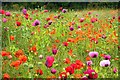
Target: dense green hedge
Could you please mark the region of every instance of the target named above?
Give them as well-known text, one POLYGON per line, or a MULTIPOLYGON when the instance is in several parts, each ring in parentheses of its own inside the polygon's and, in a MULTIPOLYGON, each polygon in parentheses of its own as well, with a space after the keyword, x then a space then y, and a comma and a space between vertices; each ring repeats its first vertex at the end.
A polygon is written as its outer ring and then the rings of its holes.
POLYGON ((21 9, 25 7, 25 8, 29 8, 33 9, 44 6, 45 5, 47 5, 46 9, 51 9, 55 10, 62 6, 65 8, 76 9, 92 9, 90 8, 95 9, 110 8, 117 9, 118 7, 118 2, 13 2, 7 3, 9 2, 6 2, 2 3, 3 10, 4 9, 21 9))

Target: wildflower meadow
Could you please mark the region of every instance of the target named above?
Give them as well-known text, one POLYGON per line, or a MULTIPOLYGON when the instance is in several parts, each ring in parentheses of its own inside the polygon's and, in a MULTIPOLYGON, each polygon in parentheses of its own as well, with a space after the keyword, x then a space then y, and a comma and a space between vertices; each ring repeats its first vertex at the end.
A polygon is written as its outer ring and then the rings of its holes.
POLYGON ((0 15, 2 15, 2 49, 0 53, 1 53, 2 59, 2 78, 6 79, 11 78, 34 78, 34 80, 37 80, 37 78, 48 78, 46 79, 57 78, 63 79, 76 78, 82 80, 96 79, 107 78, 118 78, 118 61, 119 63, 118 49, 120 48, 118 38, 118 24, 120 21, 120 16, 118 16, 118 10, 116 9, 107 8, 99 9, 80 9, 76 10, 67 8, 63 6, 61 6, 55 10, 47 9, 45 8, 48 6, 43 6, 35 9, 25 8, 23 5, 23 8, 12 10, 10 10, 4 7, 0 11, 0 15))

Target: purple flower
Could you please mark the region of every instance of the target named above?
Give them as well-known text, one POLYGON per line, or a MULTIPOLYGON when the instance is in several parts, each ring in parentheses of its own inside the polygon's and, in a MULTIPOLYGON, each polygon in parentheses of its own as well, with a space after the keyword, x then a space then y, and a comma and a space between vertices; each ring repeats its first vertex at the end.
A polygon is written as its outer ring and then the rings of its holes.
POLYGON ((51 73, 54 74, 57 72, 56 69, 52 68, 54 69, 51 69, 51 73))
POLYGON ((4 23, 8 21, 6 20, 8 19, 4 18, 2 20, 4 23))
POLYGON ((109 55, 105 55, 104 58, 106 60, 110 60, 111 58, 111 56, 109 55))
POLYGON ((62 12, 65 13, 68 11, 65 9, 63 9, 62 12))
POLYGON ((110 61, 108 60, 102 60, 100 63, 101 68, 102 67, 105 67, 110 66, 110 61))
POLYGON ((5 15, 7 16, 11 16, 11 13, 10 12, 6 12, 5 15))
POLYGON ((90 66, 92 65, 92 61, 87 61, 87 65, 90 66))
POLYGON ((40 23, 40 21, 39 20, 35 20, 32 25, 35 26, 39 25, 40 23))
POLYGON ((89 52, 89 56, 93 58, 99 57, 98 56, 98 52, 94 52, 96 51, 92 52, 89 52))
POLYGON ((71 26, 69 29, 71 30, 69 31, 73 31, 74 29, 75 28, 71 26))
POLYGON ((117 72, 117 68, 114 68, 113 71, 115 74, 117 72))
POLYGON ((27 13, 27 9, 23 9, 22 11, 25 16, 27 13))
POLYGON ((58 50, 56 49, 52 49, 52 52, 55 56, 58 50))

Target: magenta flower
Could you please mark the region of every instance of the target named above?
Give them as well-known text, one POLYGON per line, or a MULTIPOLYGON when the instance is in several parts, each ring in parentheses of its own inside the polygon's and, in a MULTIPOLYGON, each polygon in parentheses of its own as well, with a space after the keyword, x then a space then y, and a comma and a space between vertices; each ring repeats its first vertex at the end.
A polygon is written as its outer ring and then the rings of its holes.
POLYGON ((105 55, 104 58, 106 60, 110 60, 111 58, 111 56, 109 55, 105 55))
POLYGON ((92 61, 87 61, 87 65, 90 66, 92 65, 92 61))
POLYGON ((98 52, 94 52, 96 51, 92 52, 89 52, 89 56, 93 58, 99 57, 98 56, 98 52))
POLYGON ((4 18, 2 20, 4 23, 8 21, 6 20, 8 19, 4 18))
POLYGON ((81 17, 80 22, 82 22, 86 19, 84 18, 82 18, 81 17))
POLYGON ((117 68, 114 68, 113 71, 115 74, 117 72, 117 68))
POLYGON ((52 67, 54 61, 54 57, 50 56, 47 56, 46 59, 46 63, 45 64, 48 68, 52 67))
POLYGON ((102 60, 100 63, 101 68, 102 67, 105 67, 110 66, 110 61, 108 60, 102 60))
POLYGON ((75 28, 71 26, 69 29, 71 30, 69 31, 73 31, 74 29, 75 28))
POLYGON ((62 12, 65 13, 68 11, 66 9, 62 9, 62 12))
POLYGON ((44 10, 44 12, 48 12, 48 10, 44 10))
POLYGON ((40 21, 39 20, 35 20, 32 25, 35 26, 40 25, 40 21))
POLYGON ((78 26, 78 28, 81 28, 81 26, 78 26))
POLYGON ((58 51, 57 49, 56 49, 52 49, 52 52, 55 56, 58 51))
POLYGON ((22 11, 25 16, 27 13, 27 9, 23 9, 22 11))
POLYGON ((88 79, 94 79, 98 78, 98 74, 94 71, 96 70, 88 69, 83 73, 86 74, 88 77, 88 79))
POLYGON ((7 16, 11 16, 11 13, 10 12, 6 12, 5 15, 7 16))
POLYGON ((48 25, 51 25, 52 23, 51 19, 48 23, 48 25))
POLYGON ((89 16, 92 12, 88 12, 89 16))
POLYGON ((56 69, 52 68, 54 69, 51 69, 51 73, 54 74, 57 72, 56 69))
POLYGON ((91 22, 93 23, 97 21, 97 18, 91 18, 91 22))

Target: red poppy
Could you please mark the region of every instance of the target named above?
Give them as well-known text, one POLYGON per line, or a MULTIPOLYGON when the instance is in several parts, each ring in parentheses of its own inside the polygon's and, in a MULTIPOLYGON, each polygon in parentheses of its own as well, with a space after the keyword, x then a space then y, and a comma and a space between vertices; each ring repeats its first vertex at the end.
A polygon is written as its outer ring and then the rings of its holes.
POLYGON ((62 10, 63 8, 64 7, 60 7, 59 10, 62 10))
POLYGON ((79 60, 76 60, 77 68, 78 69, 82 68, 83 67, 83 63, 79 60))
POLYGON ((76 71, 77 67, 77 64, 74 63, 69 66, 72 66, 76 71))
POLYGON ((44 10, 44 12, 48 12, 48 10, 44 10))
POLYGON ((60 72, 59 78, 63 78, 66 79, 67 77, 67 73, 66 72, 62 72, 61 74, 60 72))
POLYGON ((17 21, 16 24, 18 26, 22 25, 20 24, 22 23, 17 21))
POLYGON ((65 46, 68 46, 68 42, 63 42, 64 47, 65 46))
POLYGON ((36 46, 33 46, 32 49, 33 52, 36 52, 37 50, 36 46))
POLYGON ((10 78, 9 74, 5 73, 3 76, 3 77, 5 80, 10 78))
POLYGON ((14 40, 14 36, 11 35, 10 38, 11 42, 12 41, 14 40))
POLYGON ((2 56, 9 56, 11 54, 9 52, 3 51, 1 53, 2 56))
POLYGON ((36 73, 40 75, 44 74, 42 73, 44 72, 40 69, 36 70, 36 73))
POLYGON ((49 21, 50 20, 49 16, 47 19, 46 17, 46 21, 49 21))
POLYGON ((14 61, 9 65, 15 67, 19 67, 22 62, 19 60, 15 61, 14 61))
POLYGON ((71 66, 67 66, 69 67, 65 68, 66 72, 70 72, 68 73, 72 74, 74 73, 74 68, 71 66))
POLYGON ((0 14, 5 14, 5 11, 4 10, 0 10, 0 14))

